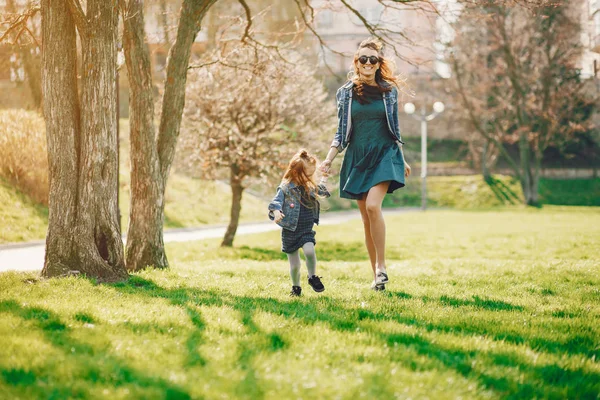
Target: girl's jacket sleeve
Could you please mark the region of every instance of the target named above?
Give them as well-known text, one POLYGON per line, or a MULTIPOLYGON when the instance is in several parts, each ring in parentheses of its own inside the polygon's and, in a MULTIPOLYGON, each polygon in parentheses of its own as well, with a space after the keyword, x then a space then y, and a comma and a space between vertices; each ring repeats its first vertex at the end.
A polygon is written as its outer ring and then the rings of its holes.
POLYGON ((318 195, 326 198, 330 197, 330 193, 327 188, 324 184, 319 184, 317 188, 318 188, 318 195))
POLYGON ((284 193, 281 187, 277 187, 277 192, 275 196, 271 202, 269 204, 268 208, 269 212, 268 215, 271 220, 275 219, 274 218, 273 211, 276 210, 282 211, 284 200, 284 193))

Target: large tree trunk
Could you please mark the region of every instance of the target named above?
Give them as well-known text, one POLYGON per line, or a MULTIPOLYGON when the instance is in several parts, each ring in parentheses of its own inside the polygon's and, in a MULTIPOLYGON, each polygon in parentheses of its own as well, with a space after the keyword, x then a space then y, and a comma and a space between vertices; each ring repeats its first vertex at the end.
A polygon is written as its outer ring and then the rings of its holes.
POLYGON ((156 148, 156 131, 154 123, 154 102, 152 84, 151 64, 148 50, 144 43, 144 22, 143 3, 138 0, 132 0, 124 12, 124 49, 131 95, 129 104, 130 126, 131 192, 131 205, 127 246, 127 269, 132 270, 139 270, 149 266, 160 268, 169 267, 164 249, 163 236, 163 224, 164 182, 160 174, 158 156, 156 148))
POLYGON ((76 49, 76 35, 75 26, 65 2, 49 0, 41 0, 43 54, 42 55, 42 81, 44 96, 44 116, 46 128, 49 169, 49 215, 45 259, 42 275, 47 277, 66 275, 70 271, 79 269, 77 253, 74 248, 74 237, 73 232, 76 222, 78 196, 76 183, 78 179, 80 116, 77 82, 76 49))
POLYGON ((89 23, 89 35, 82 35, 82 104, 86 104, 82 111, 82 131, 79 186, 78 222, 76 231, 81 265, 86 274, 112 280, 126 277, 122 240, 118 218, 117 190, 118 169, 117 158, 117 125, 118 121, 116 104, 117 88, 116 84, 118 11, 116 1, 96 0, 87 0, 87 14, 93 16, 89 23))
MULTIPOLYGON (((148 56, 143 44, 143 17, 137 17, 125 26, 129 31, 126 41, 132 41, 124 47, 126 52, 131 52, 128 63, 143 63, 129 68, 137 73, 142 69, 146 70, 131 87, 133 103, 130 109, 135 120, 132 124, 132 134, 140 136, 132 141, 132 191, 130 223, 127 244, 127 264, 129 270, 137 270, 147 266, 168 267, 168 262, 164 250, 162 226, 164 218, 164 194, 179 134, 185 98, 185 88, 191 48, 200 27, 200 23, 208 10, 217 0, 184 0, 181 9, 177 37, 169 52, 158 139, 155 139, 155 130, 151 123, 155 112, 149 105, 152 94, 150 79, 151 74, 150 65, 144 61, 148 56), (134 155, 134 144, 140 153, 146 152, 147 154, 134 155)), ((139 0, 130 1, 129 7, 136 7, 139 0)))
POLYGON ((116 72, 117 10, 114 3, 101 0, 87 0, 87 13, 95 17, 88 22, 84 15, 81 22, 86 24, 82 36, 82 103, 80 125, 76 122, 79 117, 79 108, 77 100, 75 65, 76 60, 73 21, 68 15, 63 2, 44 0, 42 13, 44 20, 44 62, 45 116, 50 125, 48 135, 51 170, 50 212, 49 231, 47 241, 46 262, 43 272, 45 276, 66 275, 72 270, 106 282, 127 278, 123 255, 123 246, 118 222, 117 199, 117 147, 116 72), (66 155, 70 162, 65 170, 60 168, 62 159, 66 155), (70 100, 66 107, 60 97, 66 97, 70 100), (55 243, 70 247, 58 248, 55 243), (52 186, 64 189, 53 190, 52 186))
POLYGON ((232 199, 230 217, 230 221, 222 242, 221 246, 231 247, 238 227, 241 210, 241 203, 244 187, 243 189, 241 178, 239 174, 239 169, 235 164, 230 167, 230 184, 232 192, 232 199))

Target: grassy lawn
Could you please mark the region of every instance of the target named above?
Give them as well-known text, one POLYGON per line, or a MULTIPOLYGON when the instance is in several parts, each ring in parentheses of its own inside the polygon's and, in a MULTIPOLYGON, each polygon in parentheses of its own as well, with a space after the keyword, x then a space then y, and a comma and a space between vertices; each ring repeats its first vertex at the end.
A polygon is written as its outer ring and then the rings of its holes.
MULTIPOLYGON (((523 196, 520 184, 515 178, 508 176, 496 175, 486 182, 481 175, 465 175, 463 176, 432 176, 427 178, 427 195, 429 207, 436 207, 466 209, 486 209, 510 206, 521 206, 523 196)), ((593 179, 540 179, 539 200, 544 205, 600 206, 600 178, 593 179)), ((417 176, 411 176, 408 181, 407 186, 384 198, 384 207, 419 207, 421 203, 421 179, 417 176)), ((336 181, 332 185, 334 193, 329 202, 329 209, 334 210, 356 207, 356 202, 338 198, 339 185, 336 181)))
POLYGON ((47 207, 37 204, 28 197, 17 190, 16 188, 0 177, 0 243, 29 241, 45 238, 48 220, 48 211, 47 207))
POLYGON ((317 228, 317 256, 326 291, 317 295, 305 285, 302 299, 288 298, 287 261, 281 256, 278 232, 238 237, 234 249, 218 249, 218 241, 173 244, 167 248, 173 267, 167 271, 147 271, 133 275, 127 283, 98 285, 83 278, 40 280, 35 274, 7 273, 0 275, 0 388, 1 398, 217 399, 376 398, 578 398, 597 399, 600 392, 600 265, 599 261, 600 213, 597 209, 547 207, 541 210, 504 210, 491 212, 435 211, 388 216, 389 273, 392 280, 385 293, 372 292, 359 221, 317 228))

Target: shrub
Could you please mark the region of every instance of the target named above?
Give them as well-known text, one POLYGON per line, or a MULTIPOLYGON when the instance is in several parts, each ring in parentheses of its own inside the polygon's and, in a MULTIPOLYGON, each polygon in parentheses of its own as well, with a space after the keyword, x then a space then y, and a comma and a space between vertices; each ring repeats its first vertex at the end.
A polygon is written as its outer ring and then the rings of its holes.
POLYGON ((48 163, 44 121, 42 116, 36 112, 16 109, 0 110, 0 175, 14 185, 21 191, 29 196, 36 202, 47 205, 49 185, 48 180, 48 163))

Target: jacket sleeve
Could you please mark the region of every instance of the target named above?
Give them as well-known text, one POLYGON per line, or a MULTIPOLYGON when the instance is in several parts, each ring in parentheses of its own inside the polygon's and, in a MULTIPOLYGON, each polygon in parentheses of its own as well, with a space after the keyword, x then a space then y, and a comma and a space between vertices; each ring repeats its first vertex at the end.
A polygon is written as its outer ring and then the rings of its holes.
POLYGON ((327 188, 324 184, 319 184, 318 187, 318 195, 327 198, 331 196, 331 195, 327 188))
POLYGON ((396 103, 397 107, 395 107, 394 112, 395 110, 394 116, 396 124, 398 137, 398 141, 399 141, 401 145, 404 145, 404 141, 402 139, 401 135, 401 131, 399 121, 399 109, 400 105, 399 98, 399 93, 397 88, 393 88, 393 94, 395 95, 396 99, 396 103))
POLYGON ((337 129, 330 147, 336 147, 339 153, 340 153, 344 150, 342 146, 342 138, 343 132, 341 132, 341 126, 344 125, 340 123, 343 116, 343 104, 341 100, 342 95, 342 91, 340 87, 336 93, 337 111, 338 121, 337 125, 337 129))
POLYGON ((277 192, 275 196, 268 206, 269 213, 268 214, 269 217, 272 221, 274 218, 273 211, 276 210, 282 211, 284 200, 284 193, 281 187, 277 187, 277 192))

